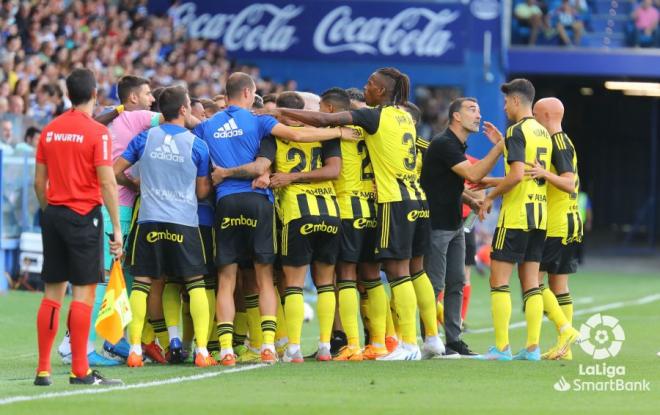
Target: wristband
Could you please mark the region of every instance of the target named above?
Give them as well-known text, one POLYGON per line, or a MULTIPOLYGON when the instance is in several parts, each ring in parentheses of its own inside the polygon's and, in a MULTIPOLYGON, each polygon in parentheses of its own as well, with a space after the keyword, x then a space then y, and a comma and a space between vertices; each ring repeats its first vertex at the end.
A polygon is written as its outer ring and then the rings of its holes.
POLYGON ((125 108, 123 104, 121 104, 117 106, 116 105, 115 109, 119 115, 120 114, 125 110, 125 108))

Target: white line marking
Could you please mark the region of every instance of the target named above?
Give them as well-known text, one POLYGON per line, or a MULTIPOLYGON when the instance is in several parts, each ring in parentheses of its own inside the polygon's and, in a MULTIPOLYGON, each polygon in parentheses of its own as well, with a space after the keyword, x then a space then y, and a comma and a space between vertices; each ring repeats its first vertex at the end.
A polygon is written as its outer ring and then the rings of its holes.
MULTIPOLYGON (((623 302, 624 301, 610 303, 606 304, 578 310, 574 312, 574 316, 582 315, 627 307, 627 306, 642 305, 651 303, 660 300, 660 294, 654 294, 652 295, 646 296, 636 300, 623 302)), ((466 334, 479 334, 493 332, 495 328, 490 327, 471 330, 466 334)), ((526 322, 524 321, 514 323, 510 324, 509 328, 512 329, 526 327, 526 322)))
POLYGON ((0 399, 0 405, 5 405, 19 402, 40 400, 54 398, 93 394, 99 394, 126 390, 146 388, 150 387, 198 380, 216 377, 225 374, 235 373, 267 367, 269 365, 261 364, 219 371, 205 373, 196 375, 179 377, 155 381, 131 384, 114 387, 81 389, 68 391, 44 393, 44 394, 16 396, 0 399))
POLYGON ((35 353, 24 353, 26 354, 21 354, 9 356, 4 356, 0 357, 0 360, 11 360, 24 358, 31 357, 35 357, 38 355, 35 353))

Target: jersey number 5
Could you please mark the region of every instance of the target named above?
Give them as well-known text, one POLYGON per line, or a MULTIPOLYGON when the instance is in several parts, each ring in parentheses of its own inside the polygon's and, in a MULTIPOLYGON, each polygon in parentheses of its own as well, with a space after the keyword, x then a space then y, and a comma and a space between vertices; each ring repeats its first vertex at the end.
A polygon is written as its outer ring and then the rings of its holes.
MULTIPOLYGON (((543 169, 547 169, 547 165, 546 161, 542 159, 547 153, 548 152, 547 148, 543 147, 538 147, 537 150, 536 156, 536 160, 540 163, 543 168, 543 169)), ((538 178, 533 180, 540 186, 544 185, 546 181, 543 179, 538 178)))

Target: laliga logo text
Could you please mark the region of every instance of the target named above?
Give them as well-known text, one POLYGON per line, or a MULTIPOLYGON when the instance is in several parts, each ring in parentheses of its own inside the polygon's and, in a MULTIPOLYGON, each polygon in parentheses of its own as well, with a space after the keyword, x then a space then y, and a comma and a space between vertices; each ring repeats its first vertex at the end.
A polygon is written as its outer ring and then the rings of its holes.
MULTIPOLYGON (((557 391, 563 392, 572 391, 577 392, 586 391, 599 392, 650 391, 650 382, 644 379, 640 381, 631 381, 623 378, 626 374, 626 366, 609 365, 604 362, 599 364, 589 365, 579 364, 578 373, 580 377, 568 382, 563 375, 552 387, 557 391), (604 380, 593 380, 589 378, 607 378, 604 380)), ((580 328, 580 346, 584 352, 591 356, 596 360, 602 360, 614 357, 620 353, 625 336, 624 330, 616 318, 598 313, 590 317, 580 328)))

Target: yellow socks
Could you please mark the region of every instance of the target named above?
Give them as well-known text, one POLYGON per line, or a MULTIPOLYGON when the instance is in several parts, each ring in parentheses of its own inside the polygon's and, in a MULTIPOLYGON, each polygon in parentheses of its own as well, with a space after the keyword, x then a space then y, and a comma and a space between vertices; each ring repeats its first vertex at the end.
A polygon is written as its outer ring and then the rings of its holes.
POLYGON ((215 332, 214 327, 216 327, 215 320, 215 316, 216 300, 215 291, 213 287, 209 288, 207 281, 205 279, 205 293, 207 298, 208 306, 209 319, 208 334, 208 347, 210 351, 218 350, 218 341, 215 332))
POLYGON ((496 287, 491 287, 491 307, 495 336, 496 349, 502 351, 509 346, 509 327, 512 309, 511 300, 510 289, 508 285, 496 287))
POLYGON ((300 345, 301 341, 302 326, 304 318, 304 307, 303 290, 299 287, 287 287, 285 290, 285 298, 284 311, 286 318, 287 331, 288 331, 289 344, 293 344, 300 345))
POLYGON ((348 345, 353 346, 359 346, 358 312, 359 303, 358 298, 357 283, 354 281, 337 281, 339 308, 339 313, 342 325, 347 338, 348 345))
POLYGON ((436 299, 433 287, 425 271, 420 271, 420 272, 412 276, 411 280, 414 288, 420 315, 420 318, 424 324, 425 336, 438 336, 437 312, 436 299))
POLYGON ((523 293, 524 312, 527 324, 527 337, 526 348, 535 345, 539 345, 543 315, 543 309, 544 301, 539 288, 533 288, 523 293))
POLYGON ((199 279, 186 282, 186 289, 190 298, 190 312, 193 322, 195 337, 195 341, 198 348, 206 348, 208 341, 209 316, 208 309, 209 308, 203 279, 199 279))
POLYGON ((403 343, 417 345, 416 319, 417 301, 414 288, 409 276, 405 276, 394 280, 390 281, 390 285, 392 292, 396 309, 396 314, 398 318, 398 324, 403 343))
POLYGON ((276 320, 276 316, 271 316, 265 315, 261 317, 262 342, 263 345, 273 346, 275 337, 277 323, 276 320))
POLYGON ((247 313, 244 311, 236 311, 234 319, 234 332, 233 339, 235 347, 239 345, 244 345, 245 341, 247 337, 248 326, 247 321, 247 313))
POLYGON ((336 303, 336 299, 333 285, 317 286, 317 317, 318 315, 320 333, 319 334, 321 343, 329 343, 332 335, 332 328, 334 320, 336 303))
POLYGON ((221 351, 225 351, 232 350, 233 342, 233 322, 221 322, 217 324, 216 333, 220 347, 221 351))
MULTIPOLYGON (((386 293, 383 285, 380 279, 376 280, 364 281, 363 284, 366 289, 368 298, 367 305, 367 312, 369 324, 370 343, 382 348, 385 344, 385 340, 387 320, 387 315, 390 308, 386 293)), ((394 327, 391 323, 391 317, 389 318, 392 331, 395 335, 394 327)))
POLYGON ((261 348, 262 342, 261 317, 259 309, 259 295, 257 294, 245 295, 245 303, 249 336, 250 347, 258 350, 261 348))
POLYGON ((128 330, 129 344, 133 346, 136 345, 140 345, 147 308, 147 299, 150 288, 150 283, 146 283, 138 281, 134 281, 131 293, 129 300, 133 317, 128 326, 128 330))
POLYGON ((552 291, 548 288, 541 284, 540 288, 543 300, 543 310, 551 321, 555 324, 558 332, 559 332, 561 328, 569 324, 567 319, 562 310, 559 304, 557 299, 552 291))
POLYGON ((568 323, 572 325, 573 311, 573 303, 571 295, 567 292, 568 293, 557 294, 556 297, 558 303, 562 311, 568 322, 568 323))
POLYGON ((163 313, 167 330, 178 333, 178 328, 181 310, 181 285, 176 283, 168 283, 165 284, 162 296, 162 301, 163 313))

